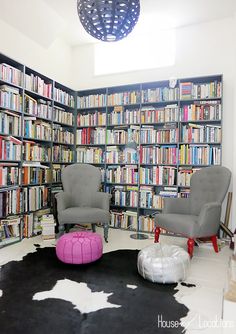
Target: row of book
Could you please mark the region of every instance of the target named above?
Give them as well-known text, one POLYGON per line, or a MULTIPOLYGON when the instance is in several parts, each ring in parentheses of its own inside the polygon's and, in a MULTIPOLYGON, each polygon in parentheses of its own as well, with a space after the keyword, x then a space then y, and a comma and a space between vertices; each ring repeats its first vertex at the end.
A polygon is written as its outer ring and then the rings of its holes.
MULTIPOLYGON (((140 116, 141 118, 141 124, 153 123, 176 122, 180 121, 209 120, 221 120, 221 105, 220 101, 202 101, 200 102, 196 102, 193 104, 183 106, 179 109, 176 104, 172 105, 168 105, 162 108, 157 108, 150 106, 142 107, 141 111, 138 109, 127 109, 125 110, 123 106, 116 106, 113 111, 107 114, 107 122, 108 126, 111 125, 138 124, 140 123, 140 116)), ((100 112, 96 111, 85 114, 78 114, 77 125, 81 127, 84 126, 106 126, 106 112, 100 112)))
POLYGON ((145 146, 141 146, 140 149, 140 163, 143 164, 177 164, 178 158, 177 151, 178 153, 177 147, 173 145, 164 145, 160 147, 156 146, 149 146, 151 147, 145 146))
POLYGON ((178 128, 176 128, 176 125, 168 126, 170 128, 165 128, 157 129, 153 126, 146 126, 141 128, 140 137, 141 144, 146 144, 167 143, 174 143, 178 142, 178 128))
POLYGON ((192 175, 197 171, 201 169, 199 168, 193 168, 179 167, 178 174, 178 185, 181 186, 190 186, 190 182, 192 175))
POLYGON ((222 135, 221 126, 211 125, 203 125, 191 123, 188 123, 188 125, 183 125, 181 129, 181 140, 182 142, 191 143, 202 143, 206 142, 215 143, 220 143, 222 135))
POLYGON ((106 136, 106 129, 102 128, 95 128, 97 129, 89 128, 84 128, 82 129, 77 129, 76 134, 76 143, 77 145, 94 144, 105 144, 106 136))
POLYGON ((179 163, 189 165, 187 164, 194 165, 220 165, 221 161, 221 147, 202 144, 203 145, 180 145, 179 154, 179 163))
POLYGON ((63 123, 63 124, 72 126, 73 124, 73 114, 72 112, 68 112, 64 109, 59 107, 54 106, 53 113, 53 121, 56 122, 63 123))
POLYGON ((48 192, 48 189, 43 186, 37 186, 39 187, 9 189, 5 191, 0 192, 0 218, 8 217, 6 216, 10 215, 14 215, 33 210, 36 208, 40 208, 44 205, 41 204, 46 204, 48 192))
POLYGON ((110 125, 114 125, 133 124, 139 124, 140 122, 140 109, 125 109, 125 111, 123 106, 116 106, 111 112, 107 114, 107 124, 110 125))
POLYGON ((167 105, 166 107, 160 108, 155 108, 151 106, 143 107, 142 106, 141 113, 141 123, 154 123, 173 122, 177 122, 178 120, 179 114, 179 110, 178 106, 175 104, 173 105, 167 105))
POLYGON ((51 102, 49 101, 46 102, 46 101, 42 99, 37 99, 39 100, 34 99, 30 96, 25 94, 25 113, 33 116, 38 117, 44 118, 50 120, 52 119, 52 109, 51 102))
POLYGON ((126 144, 129 142, 134 142, 138 143, 139 141, 139 127, 134 125, 131 125, 127 130, 115 128, 116 129, 108 129, 106 132, 106 141, 108 145, 111 144, 126 144))
POLYGON ((0 80, 2 80, 11 83, 15 85, 20 86, 22 85, 23 73, 18 69, 5 63, 1 63, 0 66, 0 80))
POLYGON ((105 126, 106 124, 106 113, 104 112, 100 112, 96 110, 87 114, 83 114, 79 113, 77 116, 77 125, 78 127, 87 126, 105 126))
POLYGON ((40 163, 34 164, 27 163, 23 163, 22 172, 22 184, 25 185, 32 184, 36 184, 49 183, 51 180, 51 171, 48 166, 41 165, 40 163))
POLYGON ((25 74, 25 88, 30 91, 35 92, 47 98, 51 99, 52 97, 52 83, 46 83, 43 79, 38 76, 32 73, 30 74, 25 74))
POLYGON ((53 153, 52 151, 53 157, 53 161, 56 162, 64 162, 68 163, 69 162, 73 162, 73 150, 67 147, 60 145, 54 145, 53 148, 53 153))
POLYGON ((137 207, 138 205, 138 187, 136 186, 117 186, 110 188, 106 189, 106 191, 108 190, 112 195, 111 204, 116 206, 120 206, 137 207))
POLYGON ((20 183, 21 183, 21 174, 19 168, 17 164, 0 164, 0 187, 8 186, 17 185, 20 183))
POLYGON ((125 210, 127 211, 117 210, 112 210, 111 213, 111 218, 110 225, 111 227, 120 228, 128 230, 137 230, 138 225, 137 222, 137 212, 133 211, 125 210))
POLYGON ((140 184, 153 185, 167 185, 171 186, 176 185, 177 177, 177 169, 176 167, 166 166, 154 166, 152 167, 140 167, 139 175, 140 179, 140 184))
POLYGON ((0 107, 4 108, 9 109, 20 112, 22 111, 22 98, 20 94, 19 93, 19 89, 11 86, 5 85, 1 85, 0 88, 0 107))
POLYGON ((164 198, 173 198, 177 197, 177 188, 173 187, 164 187, 163 190, 160 190, 159 193, 155 193, 154 188, 155 187, 149 186, 141 186, 140 189, 140 207, 145 209, 157 209, 161 210, 163 208, 164 204, 164 198))
POLYGON ((16 242, 21 240, 22 234, 22 230, 21 225, 22 221, 21 217, 15 216, 12 217, 7 219, 4 219, 0 220, 0 248, 3 246, 16 242))
POLYGON ((205 121, 209 120, 212 121, 216 120, 220 121, 221 119, 222 110, 222 106, 220 101, 199 101, 192 104, 183 106, 180 110, 180 121, 205 121))
POLYGON ((109 93, 108 98, 107 100, 108 106, 124 105, 133 104, 137 104, 141 102, 140 97, 140 91, 127 91, 125 92, 116 93, 110 94, 109 93))
POLYGON ((81 109, 86 108, 101 107, 105 107, 107 104, 107 95, 105 94, 93 94, 86 96, 81 96, 83 97, 78 96, 77 101, 77 107, 81 109))
POLYGON ((20 162, 21 156, 21 150, 22 142, 16 138, 12 136, 6 136, 8 137, 0 136, 0 160, 19 160, 20 162))
POLYGON ((180 83, 180 99, 195 99, 216 98, 220 98, 222 95, 222 83, 218 81, 212 81, 214 82, 196 84, 192 82, 184 82, 180 83))
POLYGON ((61 165, 53 164, 52 173, 52 182, 56 183, 61 182, 62 169, 66 166, 65 165, 61 165))
POLYGON ((108 166, 106 170, 106 179, 107 183, 117 183, 134 184, 138 184, 138 176, 139 178, 138 167, 136 166, 112 166, 108 166))
POLYGON ((35 139, 45 140, 50 141, 52 137, 52 130, 51 125, 50 123, 39 120, 34 117, 24 117, 24 136, 28 138, 35 139))
POLYGON ((51 159, 51 148, 48 146, 40 145, 33 141, 28 141, 24 140, 23 143, 23 160, 28 161, 34 161, 49 162, 51 159))
POLYGON ((22 198, 22 210, 23 212, 34 211, 38 210, 47 206, 48 206, 49 196, 49 190, 50 189, 45 186, 35 186, 31 187, 28 187, 21 189, 23 195, 22 198))
POLYGON ((138 164, 138 152, 135 150, 129 149, 127 148, 123 150, 116 146, 107 146, 106 155, 106 163, 111 164, 117 164, 121 163, 132 164, 138 164))
POLYGON ((54 99, 55 101, 63 104, 69 107, 74 108, 75 106, 75 101, 74 96, 68 93, 61 89, 54 87, 54 99))
POLYGON ((77 162, 82 163, 104 163, 104 150, 100 149, 102 148, 94 147, 77 147, 76 150, 77 158, 77 162))
POLYGON ((68 130, 59 125, 54 124, 53 126, 52 137, 54 142, 58 142, 66 144, 74 144, 74 133, 68 130))
POLYGON ((0 133, 10 135, 17 136, 21 136, 21 118, 19 115, 19 114, 14 113, 7 110, 0 110, 0 133))
POLYGON ((158 88, 154 88, 146 89, 141 91, 141 99, 142 103, 151 103, 167 101, 177 101, 179 98, 179 88, 177 87, 173 88, 165 87, 156 87, 158 88))

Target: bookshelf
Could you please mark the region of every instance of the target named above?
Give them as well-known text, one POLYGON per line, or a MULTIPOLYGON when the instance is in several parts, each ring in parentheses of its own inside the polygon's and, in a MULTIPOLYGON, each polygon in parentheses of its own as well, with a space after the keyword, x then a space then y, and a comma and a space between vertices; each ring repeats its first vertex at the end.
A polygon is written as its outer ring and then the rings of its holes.
POLYGON ((168 80, 155 82, 104 88, 82 91, 78 92, 77 101, 76 158, 77 163, 89 163, 99 167, 104 174, 103 190, 112 194, 111 212, 112 214, 111 227, 146 232, 152 232, 154 228, 154 214, 162 211, 164 197, 188 197, 191 176, 196 171, 207 166, 221 164, 222 138, 222 98, 223 80, 221 75, 208 76, 177 79, 173 86, 168 80), (129 142, 135 143, 136 149, 129 149, 129 142))
POLYGON ((0 53, 0 175, 0 247, 19 241, 24 237, 31 237, 34 233, 35 218, 44 210, 51 209, 51 204, 54 199, 54 193, 61 188, 61 169, 74 161, 75 143, 75 124, 76 92, 24 65, 0 53))

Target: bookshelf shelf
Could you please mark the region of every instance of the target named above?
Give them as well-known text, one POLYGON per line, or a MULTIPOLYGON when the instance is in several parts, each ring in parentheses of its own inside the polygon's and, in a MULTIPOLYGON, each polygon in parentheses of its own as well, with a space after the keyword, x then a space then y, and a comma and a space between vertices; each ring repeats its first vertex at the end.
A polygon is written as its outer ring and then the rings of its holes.
POLYGON ((9 85, 19 89, 23 89, 23 86, 12 83, 12 82, 1 79, 0 80, 0 85, 9 85))
POLYGON ((53 100, 53 99, 48 97, 44 95, 42 95, 34 91, 33 91, 26 89, 25 88, 25 92, 28 96, 29 95, 36 99, 41 99, 52 102, 53 100))
MULTIPOLYGON (((208 166, 221 164, 221 135, 213 128, 221 129, 222 99, 222 75, 213 75, 209 76, 177 79, 175 88, 170 88, 168 80, 163 81, 113 87, 108 87, 78 92, 77 111, 79 115, 83 115, 83 119, 89 120, 96 111, 106 113, 106 125, 95 125, 77 126, 81 130, 89 128, 104 128, 103 132, 94 132, 94 136, 104 136, 104 144, 77 144, 77 159, 85 159, 82 161, 106 161, 102 164, 93 164, 103 168, 105 176, 104 189, 117 198, 125 199, 125 204, 137 191, 137 206, 111 205, 112 227, 130 230, 144 231, 152 233, 154 229, 154 219, 151 213, 162 211, 164 197, 187 197, 189 193, 189 181, 192 174, 197 170, 208 166), (129 145, 119 143, 135 141, 137 147, 129 157, 130 164, 122 156, 129 145), (134 183, 109 182, 109 179, 121 179, 140 180, 134 183), (108 141, 108 137, 117 136, 111 145, 108 141), (96 101, 103 101, 103 106, 99 108, 96 101), (126 134, 128 138, 120 139, 126 134)), ((122 203, 119 199, 111 203, 122 203)))

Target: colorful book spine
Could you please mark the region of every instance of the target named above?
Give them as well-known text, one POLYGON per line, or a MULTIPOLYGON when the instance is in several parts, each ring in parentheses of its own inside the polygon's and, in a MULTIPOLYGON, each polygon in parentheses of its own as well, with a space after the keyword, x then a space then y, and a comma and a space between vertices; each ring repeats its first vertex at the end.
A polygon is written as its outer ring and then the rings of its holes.
POLYGON ((81 109, 84 108, 104 107, 107 105, 107 95, 105 94, 97 94, 93 95, 83 96, 81 98, 80 95, 77 99, 77 107, 81 109))
POLYGON ((76 144, 78 145, 97 144, 101 145, 99 144, 105 145, 106 137, 106 129, 102 128, 94 128, 96 129, 90 128, 84 128, 82 129, 77 129, 76 136, 76 144))
POLYGON ((170 122, 177 122, 179 115, 178 117, 179 110, 178 106, 175 104, 173 105, 169 105, 163 108, 156 108, 148 106, 142 108, 141 113, 141 123, 144 124, 144 123, 148 124, 170 122))
POLYGON ((53 141, 56 142, 67 144, 74 144, 74 133, 71 131, 67 130, 59 125, 54 124, 53 126, 52 137, 53 141))
POLYGON ((201 145, 180 145, 179 154, 179 164, 188 165, 220 165, 221 161, 221 147, 203 144, 201 145))
POLYGON ((0 66, 0 80, 7 81, 5 82, 11 83, 15 85, 20 86, 22 85, 23 74, 22 71, 10 65, 5 63, 1 63, 0 66))
POLYGON ((118 183, 133 184, 137 184, 138 182, 138 170, 137 166, 122 166, 124 167, 118 166, 108 166, 106 170, 106 179, 108 183, 118 183))
POLYGON ((63 104, 69 107, 74 108, 75 106, 75 101, 74 96, 66 92, 61 89, 54 87, 54 99, 55 101, 63 104))
POLYGON ((34 92, 43 96, 50 99, 52 98, 52 83, 46 83, 43 79, 38 76, 31 73, 32 74, 25 74, 25 88, 30 91, 34 92))
POLYGON ((52 119, 52 111, 51 102, 49 101, 47 102, 41 99, 37 100, 26 94, 25 95, 25 113, 34 116, 44 118, 50 120, 52 119))
POLYGON ((177 164, 178 159, 177 158, 177 147, 173 145, 165 145, 161 146, 152 146, 148 147, 142 146, 140 148, 140 163, 143 164, 177 164))
POLYGON ((55 107, 54 105, 53 112, 53 121, 56 122, 62 123, 68 125, 73 125, 73 113, 69 112, 68 112, 64 109, 59 107, 55 107))
POLYGON ((0 110, 0 133, 10 135, 17 136, 21 136, 21 119, 20 115, 17 114, 9 111, 7 110, 0 110))
POLYGON ((47 122, 45 122, 41 120, 37 120, 36 118, 32 117, 24 117, 24 136, 31 139, 37 139, 51 141, 52 137, 52 131, 51 124, 47 122))
POLYGON ((130 109, 123 110, 125 109, 121 106, 116 106, 118 107, 114 107, 113 111, 110 113, 108 113, 108 119, 107 121, 109 125, 115 125, 134 124, 139 124, 140 122, 140 109, 130 109))
POLYGON ((140 167, 140 184, 151 185, 167 185, 171 186, 176 185, 177 175, 177 169, 176 167, 166 166, 154 166, 152 167, 140 167))
POLYGON ((179 99, 179 89, 178 87, 174 88, 164 87, 159 87, 155 88, 151 88, 142 90, 141 95, 141 99, 142 103, 151 103, 169 101, 175 101, 179 99))
POLYGON ((51 160, 51 148, 48 146, 43 146, 32 141, 28 141, 24 140, 23 151, 23 160, 28 161, 33 161, 50 162, 51 160))
POLYGON ((17 185, 21 183, 21 175, 20 170, 17 164, 9 164, 3 163, 5 164, 0 164, 0 187, 17 185))
POLYGON ((204 125, 188 123, 188 125, 183 125, 181 131, 182 142, 191 143, 220 143, 221 141, 222 132, 221 130, 221 126, 209 125, 204 125))
POLYGON ((95 163, 93 164, 100 163, 104 163, 104 150, 98 147, 77 147, 76 151, 77 155, 77 162, 82 163, 95 163))
POLYGON ((108 97, 108 106, 116 106, 132 104, 138 104, 141 102, 140 99, 140 91, 126 91, 128 92, 124 92, 109 94, 108 97))
POLYGON ((199 101, 201 102, 196 102, 193 104, 185 105, 181 108, 180 109, 180 121, 206 121, 210 120, 211 121, 219 121, 221 120, 222 110, 222 106, 220 101, 199 101))
POLYGON ((95 111, 85 114, 81 114, 80 112, 77 116, 77 125, 78 127, 87 126, 105 126, 106 124, 106 113, 104 112, 95 111))
POLYGON ((53 148, 53 161, 56 162, 64 162, 68 163, 69 162, 73 162, 73 150, 67 147, 60 145, 54 145, 53 148))
POLYGON ((22 110, 22 98, 19 92, 19 89, 11 86, 5 85, 1 85, 0 88, 0 107, 3 108, 9 109, 19 112, 23 111, 22 110))

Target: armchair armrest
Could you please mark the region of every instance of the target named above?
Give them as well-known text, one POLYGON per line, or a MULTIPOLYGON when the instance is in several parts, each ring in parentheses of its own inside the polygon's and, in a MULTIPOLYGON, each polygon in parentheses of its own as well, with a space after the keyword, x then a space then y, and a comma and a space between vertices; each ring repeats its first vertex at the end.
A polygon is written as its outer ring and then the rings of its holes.
POLYGON ((201 209, 198 220, 199 225, 202 232, 204 228, 205 229, 207 230, 206 235, 208 231, 210 232, 209 236, 214 235, 212 234, 217 233, 218 228, 219 228, 221 212, 221 204, 217 202, 211 202, 204 204, 201 209))
POLYGON ((188 198, 164 198, 164 206, 163 211, 164 215, 165 213, 184 214, 190 214, 190 199, 188 198))
POLYGON ((99 208, 104 210, 109 211, 110 205, 111 194, 102 192, 96 192, 96 193, 92 195, 92 204, 91 202, 92 207, 94 207, 99 208))
POLYGON ((69 194, 68 194, 64 192, 60 192, 56 194, 55 197, 57 201, 57 209, 58 213, 59 213, 69 207, 70 205, 71 200, 69 194))

